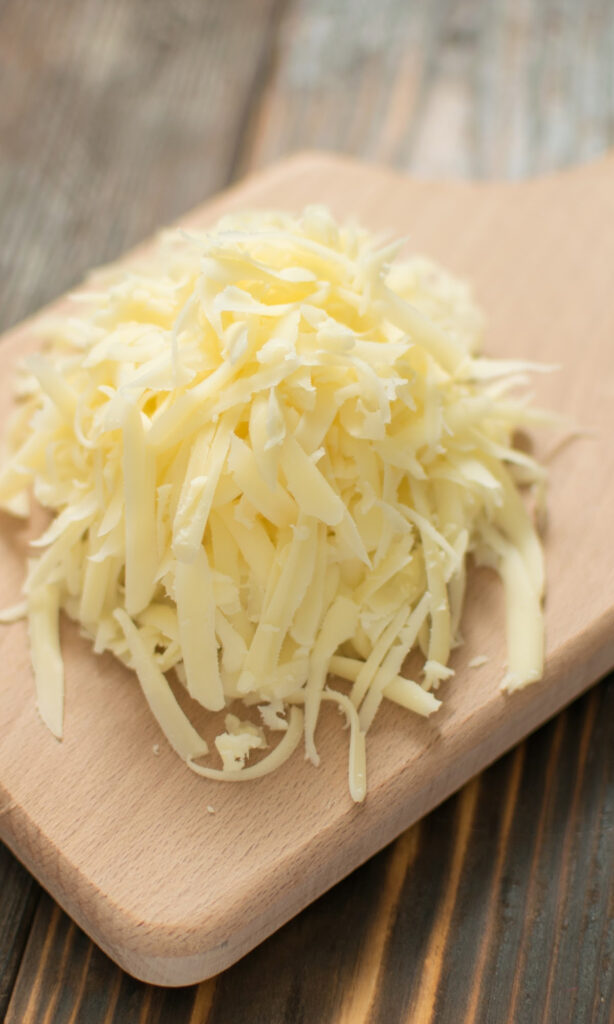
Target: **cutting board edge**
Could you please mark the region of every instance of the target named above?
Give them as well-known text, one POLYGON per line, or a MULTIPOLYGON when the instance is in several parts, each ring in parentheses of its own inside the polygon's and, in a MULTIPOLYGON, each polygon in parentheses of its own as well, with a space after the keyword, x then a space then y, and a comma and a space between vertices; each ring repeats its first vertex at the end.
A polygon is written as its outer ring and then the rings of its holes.
MULTIPOLYGON (((467 782, 556 715, 614 667, 614 607, 588 629, 569 639, 550 659, 545 679, 508 698, 515 703, 512 716, 493 730, 487 704, 481 708, 460 752, 455 752, 454 773, 447 772, 434 786, 429 782, 407 793, 399 775, 369 792, 371 804, 386 807, 375 823, 355 837, 350 816, 340 819, 349 836, 339 835, 337 818, 318 838, 318 852, 327 870, 313 876, 314 841, 308 842, 290 858, 296 874, 309 880, 309 887, 283 889, 274 900, 275 881, 284 873, 284 863, 276 862, 273 878, 265 879, 257 904, 246 911, 245 894, 239 889, 233 902, 217 919, 201 910, 193 921, 147 922, 112 901, 111 897, 79 872, 18 806, 12 806, 11 796, 0 782, 0 839, 92 939, 126 971, 144 982, 171 987, 201 982, 230 966, 430 811, 461 789, 467 782), (480 744, 472 746, 480 730, 484 738, 480 744), (185 955, 172 952, 185 943, 185 955), (558 690, 556 702, 552 704, 552 689, 558 690), (49 864, 50 871, 41 870, 39 864, 49 864), (222 936, 233 934, 232 942, 222 936)), ((243 887, 253 894, 255 890, 248 877, 243 887)))
MULTIPOLYGON (((225 188, 185 211, 171 222, 161 226, 131 247, 112 258, 111 262, 130 260, 149 248, 160 231, 184 226, 187 217, 197 220, 202 216, 209 223, 214 223, 218 210, 223 211, 247 203, 251 194, 260 192, 263 186, 270 186, 278 179, 285 180, 289 174, 302 177, 316 170, 339 169, 360 175, 368 174, 399 183, 408 181, 408 173, 368 159, 358 159, 348 154, 337 153, 333 150, 305 149, 300 148, 281 159, 231 183, 225 188)), ((586 162, 558 169, 527 179, 473 179, 410 177, 412 185, 421 188, 442 187, 481 192, 506 188, 524 190, 554 183, 562 184, 580 174, 584 179, 614 174, 614 148, 586 162)), ((0 333, 0 341, 3 345, 29 332, 39 320, 56 310, 71 294, 85 287, 89 274, 107 265, 109 261, 87 269, 84 277, 78 280, 66 291, 0 333)))
MULTIPOLYGON (((143 951, 152 941, 145 921, 132 921, 135 936, 138 942, 134 949, 124 943, 111 943, 99 936, 93 925, 86 925, 85 929, 108 953, 128 970, 145 980, 157 981, 161 984, 172 985, 185 984, 192 980, 199 980, 233 962, 296 913, 309 902, 384 845, 404 828, 457 789, 470 777, 513 746, 526 731, 519 726, 519 734, 497 750, 493 756, 477 763, 465 778, 457 777, 448 789, 443 789, 439 799, 434 799, 403 824, 396 824, 392 833, 383 841, 378 841, 360 860, 356 859, 319 888, 313 886, 314 892, 299 901, 290 911, 286 905, 283 916, 256 938, 247 939, 240 952, 228 957, 228 944, 212 946, 207 954, 188 953, 178 956, 157 956, 151 950, 143 951), (211 968, 213 954, 226 957, 211 968), (176 971, 182 980, 169 980, 168 975, 176 971), (203 964, 208 956, 209 966, 203 974, 203 964), (202 966, 195 973, 187 973, 195 971, 197 963, 202 966), (137 944, 142 943, 140 951, 137 944)), ((331 168, 353 170, 355 185, 367 172, 378 175, 380 187, 387 181, 397 181, 408 180, 404 174, 374 165, 366 165, 347 157, 309 152, 305 154, 299 153, 249 179, 247 183, 240 182, 193 212, 194 216, 205 216, 208 222, 214 220, 219 210, 226 205, 246 205, 254 191, 262 187, 263 183, 272 183, 291 172, 298 179, 314 168, 323 173, 331 168), (236 193, 237 201, 233 198, 236 193)), ((606 663, 579 684, 577 676, 568 693, 556 706, 549 705, 545 714, 540 718, 537 714, 530 730, 534 729, 558 712, 566 704, 572 700, 613 664, 614 656, 609 656, 606 663)), ((610 156, 591 165, 562 172, 555 175, 537 179, 530 183, 510 183, 510 188, 521 184, 523 188, 531 188, 554 178, 560 182, 581 173, 587 178, 589 173, 596 177, 601 175, 604 167, 610 174, 614 165, 610 156)), ((38 319, 57 307, 62 300, 55 299, 49 306, 37 313, 27 321, 20 323, 7 332, 7 339, 16 334, 19 339, 29 332, 38 319)), ((81 895, 74 902, 59 896, 59 900, 81 924, 85 923, 80 911, 81 895)), ((0 802, 0 835, 2 835, 2 814, 8 822, 13 813, 6 806, 6 801, 0 802)), ((472 188, 488 189, 491 183, 458 182, 459 188, 472 188)), ((427 189, 432 185, 441 186, 442 182, 413 181, 414 186, 427 189)), ((178 936, 169 933, 167 941, 179 948, 178 936)), ((581 645, 581 650, 594 659, 595 652, 590 650, 586 644, 581 645)), ((33 850, 38 846, 36 836, 31 836, 33 850)), ((30 870, 40 876, 41 872, 32 863, 30 870)), ((65 865, 59 873, 61 883, 63 877, 62 872, 68 870, 69 866, 65 865)), ((96 923, 106 925, 105 917, 100 917, 96 923)), ((445 181, 446 188, 454 187, 456 183, 445 181)), ((58 855, 54 854, 48 858, 51 864, 58 855)), ((93 919, 95 915, 88 906, 87 912, 93 919)), ((611 615, 607 614, 611 629, 611 615)), ((53 886, 50 882, 48 888, 53 892, 53 886)), ((547 692, 545 687, 540 687, 540 691, 547 692)), ((501 183, 492 183, 498 187, 501 183)), ((572 668, 567 670, 573 674, 572 668)))
MULTIPOLYGON (((411 178, 412 183, 417 185, 454 186, 497 190, 503 187, 520 188, 565 180, 572 176, 605 172, 609 174, 614 173, 614 146, 584 161, 541 172, 528 178, 502 178, 497 177, 481 178, 422 175, 386 165, 376 159, 357 158, 350 154, 332 150, 306 147, 298 149, 275 163, 248 176, 250 182, 258 176, 280 168, 285 172, 297 163, 302 171, 311 164, 322 165, 328 164, 361 169, 382 174, 392 179, 406 181, 411 178)), ((219 198, 231 191, 247 179, 242 179, 228 187, 225 193, 218 193, 219 198)))

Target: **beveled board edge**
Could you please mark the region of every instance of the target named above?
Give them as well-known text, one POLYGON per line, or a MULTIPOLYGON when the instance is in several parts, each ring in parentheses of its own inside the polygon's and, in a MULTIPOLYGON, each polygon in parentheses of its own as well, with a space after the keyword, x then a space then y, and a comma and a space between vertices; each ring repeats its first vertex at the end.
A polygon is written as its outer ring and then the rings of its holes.
MULTIPOLYGON (((146 983, 175 987, 200 982, 229 967, 312 902, 463 786, 468 781, 565 707, 614 667, 614 608, 612 613, 558 651, 550 661, 543 680, 515 698, 504 718, 494 722, 488 711, 473 716, 454 753, 454 772, 435 773, 428 752, 416 762, 411 793, 400 776, 389 786, 370 793, 371 806, 379 807, 376 826, 356 834, 350 817, 343 835, 336 827, 322 831, 316 852, 310 844, 304 847, 301 858, 293 861, 293 874, 309 880, 309 892, 302 887, 284 889, 257 920, 232 921, 232 943, 221 938, 215 921, 210 932, 204 925, 200 934, 204 952, 173 956, 177 935, 156 937, 157 954, 153 952, 149 923, 136 920, 119 908, 107 904, 106 897, 70 864, 60 864, 57 851, 51 847, 22 810, 15 809, 0 818, 0 837, 23 864, 99 947, 126 971, 146 983), (95 921, 92 914, 92 900, 98 909, 95 921)), ((283 864, 276 864, 276 872, 283 872, 283 864)))
MULTIPOLYGON (((309 885, 283 891, 283 899, 272 899, 257 922, 246 920, 241 924, 235 905, 225 924, 233 929, 233 945, 220 936, 220 921, 209 931, 204 922, 200 937, 203 943, 211 942, 206 952, 175 956, 176 934, 157 934, 154 942, 150 925, 124 914, 118 921, 118 908, 106 903, 106 898, 71 865, 63 861, 21 809, 10 807, 10 795, 0 788, 0 835, 9 847, 90 936, 126 970, 145 981, 168 985, 182 985, 205 979, 228 966, 448 796, 460 786, 579 695, 614 664, 614 608, 584 632, 568 641, 550 660, 543 680, 507 704, 505 716, 494 721, 490 709, 473 715, 454 752, 454 772, 434 773, 428 751, 416 763, 411 797, 402 778, 371 793, 370 807, 382 807, 381 811, 367 813, 374 821, 356 840, 350 819, 344 834, 337 828, 322 831, 316 852, 311 845, 303 848, 301 862, 295 862, 296 871, 309 867, 309 885), (96 914, 92 914, 92 898, 96 903, 96 914)), ((202 208, 203 219, 212 220, 229 199, 249 203, 252 187, 256 192, 265 181, 270 188, 278 177, 314 166, 356 168, 357 163, 348 159, 311 153, 297 156, 233 188, 202 208)), ((27 333, 39 314, 6 333, 7 340, 27 333)), ((614 161, 610 157, 585 170, 597 174, 612 172, 614 161)), ((387 176, 399 180, 396 172, 377 170, 381 183, 387 176)), ((458 188, 488 187, 459 182, 458 188)))

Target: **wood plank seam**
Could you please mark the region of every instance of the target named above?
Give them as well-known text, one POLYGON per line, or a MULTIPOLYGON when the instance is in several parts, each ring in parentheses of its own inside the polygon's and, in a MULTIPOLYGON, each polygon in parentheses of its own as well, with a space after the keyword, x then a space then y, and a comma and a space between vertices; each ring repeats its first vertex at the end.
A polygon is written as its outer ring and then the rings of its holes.
POLYGON ((235 143, 233 148, 226 180, 228 186, 241 178, 244 172, 243 162, 246 153, 249 149, 251 135, 262 99, 274 70, 274 64, 281 21, 291 0, 274 0, 269 19, 269 26, 262 46, 262 50, 254 72, 252 86, 247 96, 243 110, 239 112, 235 143))
POLYGON ((411 1004, 407 1018, 407 1024, 418 1021, 428 1024, 435 1019, 438 984, 443 967, 444 956, 450 928, 452 912, 456 899, 468 846, 481 782, 481 778, 477 777, 469 782, 460 793, 458 800, 455 840, 448 882, 441 901, 432 927, 422 968, 422 975, 417 993, 411 1004))
POLYGON ((90 942, 86 956, 83 965, 80 978, 75 997, 75 1002, 69 1018, 66 1024, 79 1024, 79 1014, 82 1000, 87 980, 89 968, 94 948, 94 944, 90 942))
POLYGON ((25 896, 23 909, 20 915, 19 926, 13 938, 12 956, 7 957, 8 963, 4 964, 3 974, 0 978, 0 1019, 3 1019, 8 1009, 21 967, 24 955, 29 941, 39 902, 41 890, 33 878, 31 878, 25 896))
POLYGON ((6 1020, 7 1024, 26 1024, 31 1016, 33 1011, 36 1007, 42 985, 44 967, 49 959, 54 937, 62 912, 58 906, 54 904, 46 936, 42 947, 39 968, 27 1000, 23 1014, 20 1018, 13 1015, 13 999, 9 1004, 6 1020))
MULTIPOLYGON (((551 800, 551 796, 557 777, 557 767, 566 724, 566 715, 560 715, 556 721, 547 764, 542 807, 535 834, 525 907, 529 908, 534 897, 536 883, 537 867, 545 832, 546 820, 551 800)), ((508 1024, 514 1024, 517 1019, 517 1007, 520 996, 520 981, 524 973, 524 964, 526 957, 526 946, 525 937, 528 925, 528 915, 525 915, 520 945, 519 960, 513 983, 507 1017, 508 1024)))
POLYGON ((213 1006, 216 990, 216 979, 212 978, 207 981, 200 983, 195 992, 194 1002, 190 1017, 187 1024, 207 1024, 213 1006))
POLYGON ((522 744, 511 755, 511 765, 503 805, 503 815, 497 842, 497 851, 493 875, 490 884, 491 897, 486 921, 478 952, 474 983, 471 989, 469 1003, 465 1012, 465 1024, 475 1024, 482 994, 481 985, 491 933, 497 909, 497 901, 494 896, 499 893, 505 859, 508 853, 508 842, 518 797, 525 759, 526 744, 522 744))
MULTIPOLYGON (((614 992, 609 1006, 603 1006, 604 999, 600 991, 600 986, 595 986, 595 990, 592 1008, 594 1019, 598 1019, 595 1009, 599 1002, 599 1009, 610 1013, 609 1024, 614 1024, 614 992)), ((611 866, 614 862, 610 861, 610 895, 608 909, 608 917, 610 924, 610 934, 614 928, 614 873, 611 866)), ((596 830, 591 845, 591 865, 595 866, 598 862, 597 847, 601 832, 596 830)), ((591 905, 592 894, 589 890, 585 895, 584 902, 584 920, 590 919, 594 911, 591 905)), ((610 969, 611 989, 614 989, 614 981, 611 970, 612 962, 610 957, 607 961, 598 955, 596 961, 602 970, 606 964, 610 969)), ((601 788, 604 793, 612 783, 612 776, 607 775, 607 766, 603 767, 601 788)), ((601 827, 612 835, 611 822, 600 822, 601 827)), ((604 942, 603 933, 599 940, 599 955, 604 942)), ((577 1003, 577 990, 574 994, 574 1003, 577 1003)))
MULTIPOLYGON (((581 733, 577 763, 577 772, 563 840, 563 851, 559 885, 563 892, 569 892, 569 880, 572 839, 579 811, 581 790, 584 783, 586 766, 590 742, 597 713, 597 696, 593 692, 589 698, 588 709, 581 733)), ((544 1019, 548 1019, 552 994, 552 988, 554 977, 554 968, 557 961, 560 946, 565 905, 565 898, 559 902, 554 923, 554 939, 548 972, 543 1015, 544 1019)))
POLYGON ((417 855, 420 839, 420 823, 418 822, 396 841, 390 855, 385 874, 381 899, 373 923, 364 937, 364 954, 356 965, 336 1024, 367 1024, 374 1006, 386 948, 406 875, 417 855))

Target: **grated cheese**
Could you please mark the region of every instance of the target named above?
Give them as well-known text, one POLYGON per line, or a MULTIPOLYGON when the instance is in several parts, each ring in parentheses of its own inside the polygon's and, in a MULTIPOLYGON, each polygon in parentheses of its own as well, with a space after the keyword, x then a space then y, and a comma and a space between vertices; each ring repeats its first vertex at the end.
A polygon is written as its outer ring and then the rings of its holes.
POLYGON ((544 570, 541 545, 518 488, 522 483, 543 491, 544 470, 511 444, 514 430, 548 420, 513 393, 538 366, 521 360, 493 360, 479 355, 483 322, 466 286, 423 257, 394 262, 398 245, 378 249, 369 233, 353 224, 340 227, 323 207, 309 207, 299 216, 259 212, 227 216, 209 232, 168 232, 148 258, 99 272, 71 316, 44 322, 45 352, 27 359, 16 386, 18 406, 7 433, 7 455, 0 473, 0 506, 16 515, 29 515, 29 493, 56 516, 34 544, 21 602, 0 615, 0 623, 27 616, 39 712, 55 736, 63 736, 64 677, 59 638, 59 610, 76 619, 99 653, 108 649, 135 671, 147 702, 170 744, 194 772, 211 779, 239 781, 261 777, 283 765, 304 738, 306 757, 319 764, 316 736, 322 702, 335 702, 349 725, 349 786, 356 802, 366 796, 366 734, 384 700, 426 717, 442 704, 432 691, 451 678, 450 653, 459 642, 468 555, 496 569, 505 589, 508 668, 502 686, 512 691, 542 675, 544 570), (211 751, 174 694, 180 685, 212 716, 225 712, 211 751), (404 678, 402 665, 413 650, 424 654, 421 678, 404 678), (229 709, 243 705, 242 719, 229 709))

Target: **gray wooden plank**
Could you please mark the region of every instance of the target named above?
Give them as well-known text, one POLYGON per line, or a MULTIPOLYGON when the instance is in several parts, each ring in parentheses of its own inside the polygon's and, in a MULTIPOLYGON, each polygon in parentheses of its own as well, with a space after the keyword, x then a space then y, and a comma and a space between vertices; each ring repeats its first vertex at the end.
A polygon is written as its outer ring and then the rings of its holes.
POLYGON ((606 0, 433 0, 426 4, 409 4, 401 0, 382 0, 377 4, 331 0, 293 0, 286 8, 280 26, 276 60, 271 65, 263 97, 238 166, 243 170, 259 167, 295 148, 323 147, 384 161, 421 176, 519 178, 590 159, 614 144, 614 7, 606 0))
MULTIPOLYGON (((397 0, 208 0, 148 1, 6 0, 0 9, 0 106, 1 326, 6 326, 76 281, 89 265, 108 259, 235 177, 294 149, 319 145, 383 161, 422 175, 521 177, 592 157, 614 143, 614 7, 606 0, 439 0, 419 5, 397 0)), ((37 906, 37 887, 4 849, 0 853, 0 1018, 26 942, 8 1021, 122 1021, 295 1021, 348 1024, 401 1019, 419 1008, 427 1020, 468 1021, 516 1020, 607 1021, 614 1000, 612 680, 590 694, 398 841, 221 977, 197 988, 163 991, 124 976, 45 896, 37 906), (444 952, 425 978, 420 966, 440 928, 444 952)))
POLYGON ((237 144, 260 70, 278 0, 179 0, 171 4, 163 0, 88 0, 84 3, 62 0, 44 5, 35 0, 6 0, 0 11, 0 137, 2 141, 0 167, 0 277, 3 295, 0 329, 6 327, 72 285, 91 267, 115 256, 224 185, 232 171, 237 144))
MULTIPOLYGON (((0 280, 1 284, 0 329, 6 328, 76 282, 89 267, 113 257, 224 185, 232 175, 236 150, 268 49, 279 0, 208 0, 206 5, 194 0, 138 0, 134 2, 54 0, 54 4, 41 4, 34 0, 5 0, 0 9, 0 280)), ((0 1020, 11 992, 39 888, 3 847, 0 851, 0 1020)))

